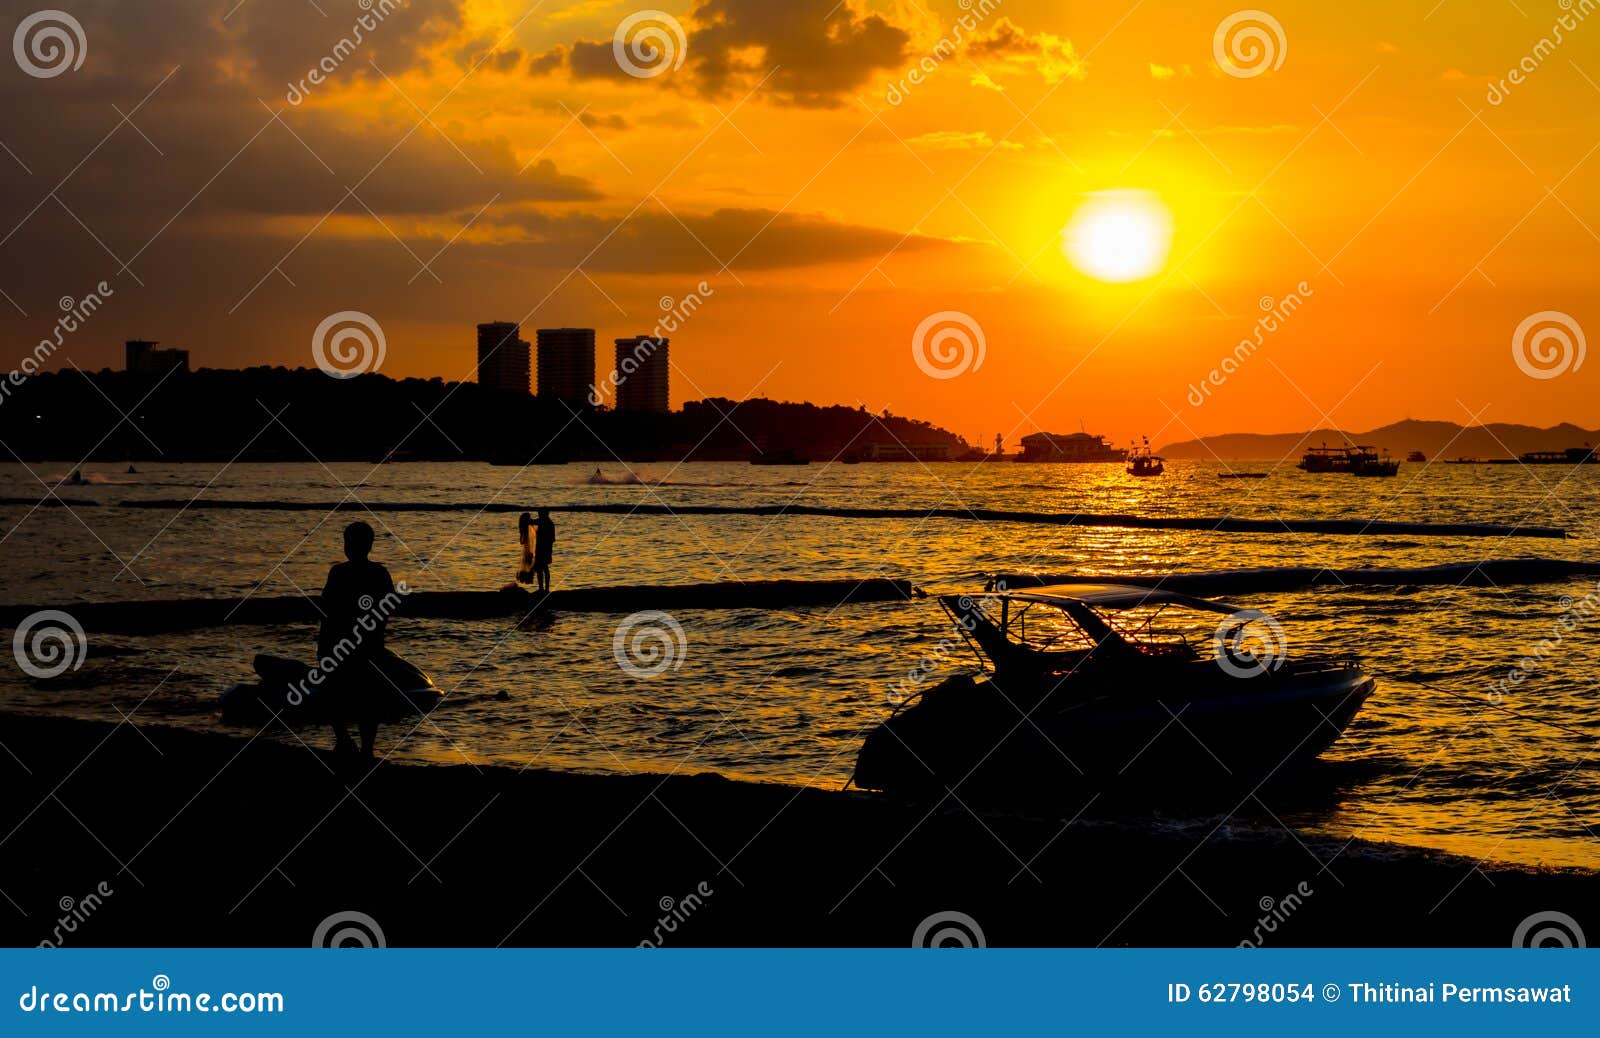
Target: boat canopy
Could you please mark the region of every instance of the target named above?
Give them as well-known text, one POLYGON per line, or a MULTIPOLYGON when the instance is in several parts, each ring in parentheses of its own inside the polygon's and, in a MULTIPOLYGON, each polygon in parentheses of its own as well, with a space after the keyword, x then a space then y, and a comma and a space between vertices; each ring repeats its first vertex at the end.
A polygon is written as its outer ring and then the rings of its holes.
POLYGON ((995 597, 1024 602, 1035 602, 1061 606, 1071 603, 1079 603, 1093 608, 1114 609, 1130 609, 1144 606, 1168 604, 1225 614, 1235 614, 1246 608, 1161 589, 1129 585, 1078 583, 1046 586, 1027 590, 996 592, 995 597))

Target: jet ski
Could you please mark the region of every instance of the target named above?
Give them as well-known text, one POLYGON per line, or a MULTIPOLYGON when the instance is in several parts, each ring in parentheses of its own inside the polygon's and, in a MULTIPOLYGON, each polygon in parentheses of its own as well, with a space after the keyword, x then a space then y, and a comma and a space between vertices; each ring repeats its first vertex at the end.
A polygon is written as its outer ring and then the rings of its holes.
MULTIPOLYGON (((219 702, 223 723, 261 728, 277 717, 294 729, 333 720, 326 690, 336 678, 317 684, 310 680, 313 668, 297 660, 262 654, 254 657, 253 668, 260 681, 234 685, 223 693, 219 702)), ((347 661, 343 666, 371 668, 370 680, 362 683, 364 692, 371 697, 370 707, 379 720, 396 720, 433 711, 444 696, 424 671, 392 652, 384 650, 370 661, 347 661)))

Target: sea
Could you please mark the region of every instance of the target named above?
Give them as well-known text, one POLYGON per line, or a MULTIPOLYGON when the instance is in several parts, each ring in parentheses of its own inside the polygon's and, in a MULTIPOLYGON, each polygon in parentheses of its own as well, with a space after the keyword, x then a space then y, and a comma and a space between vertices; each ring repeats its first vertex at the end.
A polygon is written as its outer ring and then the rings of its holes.
MULTIPOLYGON (((1117 464, 926 463, 782 466, 718 463, 582 464, 500 467, 476 463, 150 463, 84 466, 87 485, 60 486, 67 464, 0 465, 0 497, 27 502, 0 506, 0 603, 70 610, 84 602, 248 598, 315 593, 341 552, 342 526, 363 517, 379 531, 374 555, 413 590, 494 590, 513 580, 519 559, 516 514, 477 508, 487 503, 559 509, 570 504, 872 507, 1221 517, 1514 523, 1565 527, 1570 538, 1231 533, 1064 526, 945 518, 557 513, 554 588, 797 579, 902 577, 931 593, 912 602, 673 612, 668 667, 622 667, 630 636, 618 614, 560 613, 534 628, 503 620, 392 620, 388 644, 431 674, 447 698, 428 719, 385 729, 378 751, 418 764, 494 763, 585 772, 717 773, 734 778, 836 789, 846 786, 864 733, 887 716, 903 689, 976 668, 931 594, 979 589, 995 571, 1145 576, 1266 566, 1405 567, 1523 557, 1591 559, 1600 507, 1600 467, 1406 464, 1392 480, 1301 473, 1289 462, 1174 462, 1160 478, 1133 479, 1117 464), (249 505, 275 501, 458 504, 444 511, 275 511, 249 505), (137 499, 237 501, 241 507, 125 508, 137 499), (1225 470, 1267 472, 1262 479, 1218 479, 1225 470), (52 489, 70 505, 37 505, 52 489)), ((1220 839, 1284 833, 1337 848, 1352 839, 1450 852, 1490 863, 1600 868, 1600 588, 1584 578, 1540 585, 1323 586, 1242 598, 1281 622, 1287 652, 1359 655, 1379 679, 1376 694, 1324 760, 1329 789, 1292 810, 1262 811, 1254 805, 1083 822, 1137 825, 1220 839)), ((311 659, 316 630, 296 623, 141 635, 90 634, 79 666, 49 680, 0 666, 0 710, 254 735, 220 723, 217 696, 250 674, 256 652, 311 659)), ((325 746, 327 731, 266 731, 260 738, 325 746)))

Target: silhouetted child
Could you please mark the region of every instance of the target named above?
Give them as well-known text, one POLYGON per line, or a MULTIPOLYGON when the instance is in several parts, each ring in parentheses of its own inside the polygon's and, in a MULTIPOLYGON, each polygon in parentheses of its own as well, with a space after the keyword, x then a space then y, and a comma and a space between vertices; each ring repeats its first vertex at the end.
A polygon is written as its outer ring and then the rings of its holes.
POLYGON ((393 582, 385 566, 368 559, 376 536, 368 523, 358 520, 344 529, 344 551, 348 561, 332 565, 320 598, 324 616, 318 637, 318 666, 327 676, 336 752, 347 753, 355 750, 346 727, 352 719, 359 724, 362 756, 372 756, 377 726, 377 701, 384 678, 376 663, 385 654, 384 639, 387 617, 392 608, 393 582))
POLYGON ((538 518, 534 525, 535 538, 533 564, 533 569, 539 591, 548 592, 550 588, 550 575, 549 570, 553 557, 553 548, 556 536, 555 525, 549 516, 548 509, 542 508, 538 510, 538 518))

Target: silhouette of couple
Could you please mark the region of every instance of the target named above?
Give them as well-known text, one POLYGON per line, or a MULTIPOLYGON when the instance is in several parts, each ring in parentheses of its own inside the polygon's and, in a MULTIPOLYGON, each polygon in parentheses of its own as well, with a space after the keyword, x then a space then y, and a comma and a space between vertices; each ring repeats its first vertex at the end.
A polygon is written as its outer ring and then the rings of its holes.
POLYGON ((555 525, 550 518, 548 509, 540 508, 538 512, 538 519, 534 520, 527 511, 522 513, 519 519, 519 536, 522 552, 521 566, 517 575, 518 583, 537 582, 537 590, 547 593, 550 589, 550 567, 553 557, 553 548, 555 540, 555 525), (530 530, 533 535, 530 545, 530 530))

